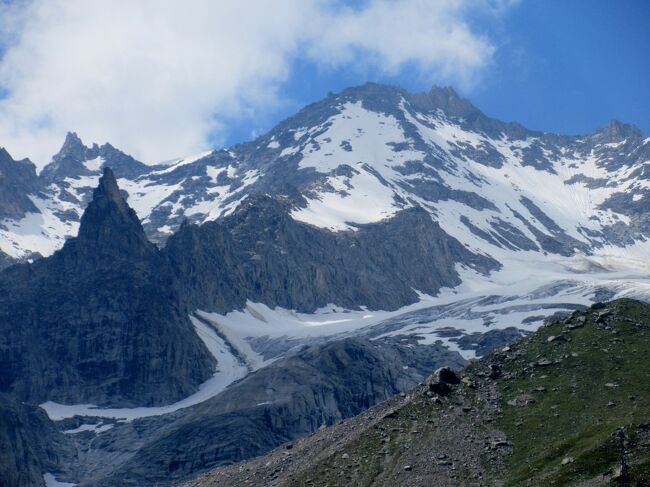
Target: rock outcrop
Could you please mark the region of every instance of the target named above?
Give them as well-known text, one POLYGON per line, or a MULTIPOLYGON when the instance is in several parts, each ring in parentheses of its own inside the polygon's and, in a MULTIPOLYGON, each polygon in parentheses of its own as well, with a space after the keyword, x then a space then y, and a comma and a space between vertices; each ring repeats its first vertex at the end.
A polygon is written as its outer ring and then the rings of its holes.
POLYGON ((35 166, 28 160, 15 161, 4 148, 0 148, 0 223, 4 218, 16 220, 21 218, 28 212, 37 212, 38 210, 28 195, 35 192, 37 187, 36 173, 35 166))

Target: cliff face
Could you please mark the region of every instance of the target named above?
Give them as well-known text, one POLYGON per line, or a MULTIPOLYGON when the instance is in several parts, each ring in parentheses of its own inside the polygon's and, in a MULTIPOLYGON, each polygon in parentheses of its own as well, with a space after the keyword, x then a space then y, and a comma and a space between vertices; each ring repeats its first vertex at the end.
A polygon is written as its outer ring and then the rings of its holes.
POLYGON ((78 237, 67 241, 63 249, 50 258, 8 269, 0 277, 0 362, 3 372, 0 382, 0 390, 13 393, 20 399, 35 402, 47 400, 69 403, 89 402, 98 404, 143 405, 168 403, 188 395, 210 376, 214 366, 214 359, 194 332, 170 272, 158 249, 148 241, 134 212, 122 199, 111 171, 106 170, 82 219, 78 237))
POLYGON ((168 241, 165 251, 193 307, 223 312, 243 308, 247 300, 308 312, 332 303, 355 309, 362 303, 371 309, 393 309, 418 300, 417 291, 436 295, 441 287, 459 285, 460 279, 455 267, 458 262, 485 273, 498 267, 498 263, 491 258, 472 253, 443 231, 424 209, 414 208, 401 211, 394 218, 376 223, 360 225, 356 231, 334 232, 296 221, 290 215, 290 208, 282 198, 254 195, 231 216, 199 226, 185 225, 168 241))

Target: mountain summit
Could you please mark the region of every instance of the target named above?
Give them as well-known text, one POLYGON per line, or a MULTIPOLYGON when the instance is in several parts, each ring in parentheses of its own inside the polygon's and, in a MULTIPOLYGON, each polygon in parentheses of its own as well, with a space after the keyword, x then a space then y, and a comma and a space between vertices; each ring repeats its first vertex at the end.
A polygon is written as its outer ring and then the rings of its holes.
POLYGON ((77 224, 104 167, 110 167, 122 182, 148 237, 161 245, 186 220, 196 223, 214 220, 229 214, 252 194, 285 194, 293 219, 335 231, 345 231, 393 216, 406 207, 424 207, 448 234, 470 247, 505 263, 519 260, 516 253, 529 251, 564 256, 597 254, 606 245, 620 246, 645 240, 644 200, 650 196, 645 182, 650 176, 643 168, 650 154, 650 145, 638 128, 615 121, 591 135, 572 137, 530 131, 518 124, 491 119, 449 87, 433 87, 428 92, 412 93, 398 87, 369 83, 331 95, 303 109, 254 141, 221 150, 183 158, 164 166, 146 166, 107 144, 86 148, 75 133, 69 133, 61 150, 43 171, 31 198, 43 198, 43 204, 30 210, 43 213, 43 221, 53 221, 56 225, 43 224, 36 237, 25 239, 22 227, 0 229, 0 250, 17 261, 37 252, 47 256, 60 247, 65 237, 75 233, 77 224))
POLYGON ((129 207, 120 193, 114 174, 110 168, 105 167, 97 187, 93 193, 93 197, 81 219, 77 241, 90 247, 91 252, 95 253, 100 252, 108 246, 112 247, 112 252, 125 253, 130 255, 134 253, 141 254, 154 252, 155 248, 147 239, 136 213, 129 207))

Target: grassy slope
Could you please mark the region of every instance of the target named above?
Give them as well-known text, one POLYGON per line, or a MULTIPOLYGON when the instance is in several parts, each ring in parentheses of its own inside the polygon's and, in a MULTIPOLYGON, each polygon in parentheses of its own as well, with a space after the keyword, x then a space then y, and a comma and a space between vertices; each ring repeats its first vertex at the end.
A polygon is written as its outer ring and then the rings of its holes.
POLYGON ((542 328, 534 335, 515 344, 509 353, 497 355, 507 373, 497 381, 503 413, 497 424, 514 444, 513 454, 507 461, 506 485, 567 485, 586 479, 600 479, 599 483, 605 483, 608 471, 615 468, 618 460, 618 448, 613 435, 618 427, 625 426, 630 443, 633 478, 650 486, 650 460, 647 450, 639 449, 636 425, 650 421, 650 307, 635 301, 619 300, 601 310, 576 313, 566 320, 542 328), (514 406, 507 403, 524 394, 532 396, 535 402, 526 406, 514 406), (548 366, 529 365, 544 360, 560 362, 548 366), (550 336, 565 336, 567 340, 547 341, 550 336), (573 462, 563 465, 561 460, 571 457, 573 462), (569 329, 582 322, 586 325, 580 328, 569 329), (597 323, 598 315, 606 314, 597 323))

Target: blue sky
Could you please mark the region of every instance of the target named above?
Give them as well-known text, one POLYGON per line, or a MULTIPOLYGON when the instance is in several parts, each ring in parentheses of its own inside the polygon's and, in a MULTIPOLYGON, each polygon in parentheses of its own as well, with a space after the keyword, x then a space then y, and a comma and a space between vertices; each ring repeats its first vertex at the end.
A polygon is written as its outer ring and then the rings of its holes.
POLYGON ((650 133, 650 61, 650 1, 646 0, 251 0, 138 0, 0 0, 0 144, 16 157, 29 157, 42 167, 59 148, 67 131, 76 131, 87 144, 109 142, 146 162, 155 162, 252 139, 307 104, 352 85, 373 81, 398 85, 413 91, 426 91, 433 85, 450 85, 490 116, 520 123, 532 129, 569 134, 589 133, 614 118, 638 125, 646 134, 650 133))
MULTIPOLYGON (((589 133, 615 119, 639 126, 646 134, 650 134, 650 0, 523 0, 497 21, 480 16, 473 20, 477 29, 494 40, 496 47, 494 58, 475 85, 466 88, 451 82, 455 89, 489 116, 507 121, 516 121, 531 129, 567 134, 589 133)), ((262 132, 303 106, 324 97, 328 91, 340 91, 346 87, 372 81, 398 85, 413 91, 427 91, 432 84, 449 84, 448 80, 426 79, 415 68, 405 69, 396 75, 382 74, 380 69, 358 71, 347 66, 334 70, 323 69, 313 62, 295 61, 293 74, 280 92, 287 105, 260 118, 258 126, 254 120, 231 119, 226 144, 248 140, 253 134, 262 132)))
POLYGON ((523 2, 516 8, 512 9, 503 23, 502 44, 495 57, 495 64, 488 72, 482 85, 469 95, 486 113, 507 120, 516 120, 531 128, 570 134, 586 133, 606 124, 612 117, 639 126, 646 134, 650 134, 650 3, 646 0, 532 0, 523 2))

